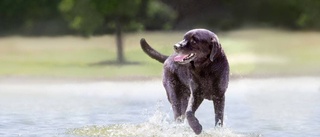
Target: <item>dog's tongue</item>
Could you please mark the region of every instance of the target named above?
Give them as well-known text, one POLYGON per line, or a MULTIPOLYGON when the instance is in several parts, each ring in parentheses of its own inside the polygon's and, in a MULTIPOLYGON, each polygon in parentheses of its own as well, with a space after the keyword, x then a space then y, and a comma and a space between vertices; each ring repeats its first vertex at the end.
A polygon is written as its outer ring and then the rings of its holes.
POLYGON ((189 55, 179 54, 178 55, 174 57, 174 61, 178 62, 182 62, 184 58, 185 58, 189 55))

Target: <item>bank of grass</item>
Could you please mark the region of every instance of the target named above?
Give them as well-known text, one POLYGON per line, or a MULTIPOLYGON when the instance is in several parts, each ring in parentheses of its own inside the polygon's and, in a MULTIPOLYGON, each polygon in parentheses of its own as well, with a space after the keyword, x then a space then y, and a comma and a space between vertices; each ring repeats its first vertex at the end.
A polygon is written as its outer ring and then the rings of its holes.
MULTIPOLYGON (((151 59, 140 49, 139 42, 140 38, 144 37, 154 48, 163 53, 168 55, 173 52, 172 45, 182 39, 184 32, 143 32, 139 33, 125 34, 125 56, 127 61, 133 63, 126 65, 117 65, 110 63, 116 59, 115 44, 113 35, 98 36, 89 38, 73 37, 74 36, 51 37, 22 37, 16 36, 0 38, 0 77, 39 77, 70 78, 91 78, 114 79, 158 78, 161 78, 162 65, 156 61, 151 59), (97 65, 102 62, 110 62, 103 65, 97 65)), ((220 40, 229 60, 232 76, 272 76, 295 75, 320 75, 320 33, 316 32, 296 32, 266 29, 247 29, 218 33, 220 40)))

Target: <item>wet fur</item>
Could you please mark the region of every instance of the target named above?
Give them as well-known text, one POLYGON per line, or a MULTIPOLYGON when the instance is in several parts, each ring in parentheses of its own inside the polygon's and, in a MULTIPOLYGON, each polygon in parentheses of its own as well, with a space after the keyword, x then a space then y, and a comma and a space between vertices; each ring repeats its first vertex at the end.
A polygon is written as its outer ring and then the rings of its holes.
POLYGON ((141 39, 140 43, 142 48, 151 58, 155 59, 164 64, 163 84, 166 90, 168 99, 172 106, 174 117, 176 121, 182 121, 186 118, 190 126, 196 134, 200 134, 202 130, 202 127, 195 115, 196 111, 204 99, 212 100, 213 101, 215 116, 215 126, 223 126, 223 120, 225 100, 225 93, 228 86, 229 76, 229 67, 227 59, 216 35, 210 31, 203 29, 196 29, 188 31, 185 35, 184 39, 173 46, 176 52, 169 56, 163 55, 149 46, 145 39, 141 39), (175 57, 181 54, 189 54, 191 53, 195 53, 195 57, 192 61, 182 64, 174 61, 175 57))

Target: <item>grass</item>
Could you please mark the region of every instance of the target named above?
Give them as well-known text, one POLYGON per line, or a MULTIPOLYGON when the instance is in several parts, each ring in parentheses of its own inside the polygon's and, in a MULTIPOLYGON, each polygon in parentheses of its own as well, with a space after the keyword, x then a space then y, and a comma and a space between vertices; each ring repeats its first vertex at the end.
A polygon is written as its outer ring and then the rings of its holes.
MULTIPOLYGON (((173 52, 172 45, 181 40, 184 32, 143 32, 139 33, 131 33, 125 35, 125 56, 128 61, 133 62, 140 62, 137 64, 125 65, 121 66, 117 65, 91 65, 103 61, 113 61, 116 57, 116 53, 114 36, 109 35, 85 38, 69 36, 53 37, 21 37, 17 36, 5 37, 0 38, 0 77, 46 77, 69 78, 90 78, 119 79, 157 77, 161 77, 162 69, 162 65, 156 61, 151 59, 140 49, 139 42, 140 38, 144 37, 153 47, 162 53, 169 55, 173 52)), ((229 60, 232 76, 271 76, 294 75, 320 75, 320 38, 320 33, 316 32, 296 32, 268 29, 248 29, 217 33, 229 60)))

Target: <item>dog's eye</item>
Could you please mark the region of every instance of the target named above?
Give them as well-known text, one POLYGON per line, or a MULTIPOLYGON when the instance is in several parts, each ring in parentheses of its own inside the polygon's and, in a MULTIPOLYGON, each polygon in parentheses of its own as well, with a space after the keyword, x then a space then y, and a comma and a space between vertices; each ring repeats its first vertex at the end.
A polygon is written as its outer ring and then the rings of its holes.
POLYGON ((192 44, 196 44, 197 42, 193 40, 191 40, 190 43, 192 44))
POLYGON ((195 37, 193 36, 190 42, 192 44, 196 44, 199 40, 195 37))
POLYGON ((195 39, 191 39, 190 43, 192 44, 196 44, 197 42, 197 40, 195 39))

